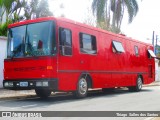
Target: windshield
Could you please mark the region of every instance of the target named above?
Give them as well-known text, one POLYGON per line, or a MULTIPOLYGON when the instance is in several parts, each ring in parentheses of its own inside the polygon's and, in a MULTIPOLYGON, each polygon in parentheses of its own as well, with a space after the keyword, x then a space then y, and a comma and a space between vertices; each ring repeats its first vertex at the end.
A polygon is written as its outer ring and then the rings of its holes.
POLYGON ((31 24, 26 25, 12 28, 9 29, 8 38, 8 45, 7 58, 20 57, 25 57, 38 56, 42 56, 51 55, 55 54, 56 50, 55 37, 55 29, 53 21, 46 21, 48 22, 43 22, 31 24))

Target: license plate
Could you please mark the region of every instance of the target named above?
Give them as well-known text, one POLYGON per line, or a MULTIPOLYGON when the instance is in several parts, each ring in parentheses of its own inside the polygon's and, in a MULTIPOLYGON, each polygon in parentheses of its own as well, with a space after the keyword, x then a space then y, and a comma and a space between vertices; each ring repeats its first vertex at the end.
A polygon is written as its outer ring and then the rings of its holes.
POLYGON ((28 82, 20 82, 20 86, 23 87, 27 87, 28 86, 28 82))

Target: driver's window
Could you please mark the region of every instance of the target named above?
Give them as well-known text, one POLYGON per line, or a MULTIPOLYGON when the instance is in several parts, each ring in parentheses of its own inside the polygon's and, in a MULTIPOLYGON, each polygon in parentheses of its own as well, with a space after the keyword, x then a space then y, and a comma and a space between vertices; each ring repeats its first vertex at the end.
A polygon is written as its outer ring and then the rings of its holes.
POLYGON ((72 55, 72 35, 71 30, 64 28, 59 28, 59 41, 61 54, 66 56, 70 55, 68 56, 72 55))

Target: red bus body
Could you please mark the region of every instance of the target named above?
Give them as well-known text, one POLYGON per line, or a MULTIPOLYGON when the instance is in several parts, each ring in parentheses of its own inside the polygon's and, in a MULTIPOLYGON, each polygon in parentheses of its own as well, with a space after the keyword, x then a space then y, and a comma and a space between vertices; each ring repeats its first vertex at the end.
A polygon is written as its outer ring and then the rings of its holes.
POLYGON ((142 76, 143 84, 147 84, 152 83, 155 79, 155 63, 154 58, 148 58, 148 50, 153 50, 153 46, 124 36, 116 34, 96 28, 92 27, 76 22, 67 19, 61 18, 48 17, 46 18, 41 18, 33 20, 29 20, 9 25, 9 28, 14 28, 14 27, 46 21, 54 21, 55 23, 56 43, 57 51, 56 55, 32 57, 16 58, 6 58, 4 61, 4 79, 3 84, 10 81, 14 82, 12 87, 6 87, 4 84, 4 88, 11 89, 35 89, 36 87, 35 82, 40 81, 49 81, 50 88, 54 91, 75 91, 77 88, 77 84, 79 79, 82 75, 86 75, 89 79, 89 83, 91 88, 103 88, 124 87, 135 86, 136 84, 137 76, 142 76), (60 43, 59 38, 59 28, 65 28, 70 30, 72 34, 72 55, 67 56, 61 54, 61 50, 59 46, 60 43), (96 54, 85 54, 80 51, 80 45, 79 38, 80 33, 83 33, 95 36, 96 40, 96 54), (112 43, 113 40, 120 42, 123 46, 125 52, 121 53, 117 53, 113 52, 112 43), (22 87, 18 86, 20 81, 25 81, 29 83, 29 86, 22 87), (139 47, 138 48, 138 55, 135 55, 135 46, 139 47))

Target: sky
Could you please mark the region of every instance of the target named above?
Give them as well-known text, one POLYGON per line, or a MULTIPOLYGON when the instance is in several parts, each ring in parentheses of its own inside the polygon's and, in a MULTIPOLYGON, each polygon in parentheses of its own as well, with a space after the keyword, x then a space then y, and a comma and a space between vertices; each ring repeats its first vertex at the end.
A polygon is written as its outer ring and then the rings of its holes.
MULTIPOLYGON (((143 0, 143 1, 139 3, 139 11, 137 15, 131 24, 129 24, 123 23, 122 27, 122 31, 124 31, 126 35, 131 37, 145 42, 152 43, 152 34, 154 30, 155 32, 156 33, 154 34, 159 35, 159 41, 160 39, 160 13, 159 15, 160 7, 160 0, 154 0, 154 2, 151 2, 151 0, 143 0)), ((160 44, 159 42, 158 44, 160 44)))
POLYGON ((48 0, 50 1, 49 4, 50 10, 53 12, 54 16, 58 16, 57 17, 62 15, 63 13, 65 16, 65 17, 79 22, 83 22, 88 11, 87 12, 88 5, 89 7, 92 0, 48 0), (60 7, 62 3, 64 8, 60 8, 60 7))
MULTIPOLYGON (((136 0, 139 2, 139 11, 137 15, 131 24, 128 24, 127 17, 127 15, 124 16, 124 18, 121 29, 124 34, 129 37, 131 37, 138 40, 149 43, 152 43, 152 34, 154 30, 157 36, 158 34, 159 36, 159 40, 158 44, 160 44, 160 13, 159 15, 160 7, 160 0, 154 0, 154 2, 150 0, 143 0, 141 3, 140 0, 136 0)), ((64 17, 77 21, 84 23, 85 19, 91 18, 89 19, 93 18, 92 13, 90 9, 91 3, 92 0, 49 0, 49 3, 50 9, 54 14, 54 16, 61 16, 62 14, 66 16, 64 17), (63 4, 63 8, 60 8, 60 5, 63 4)))

